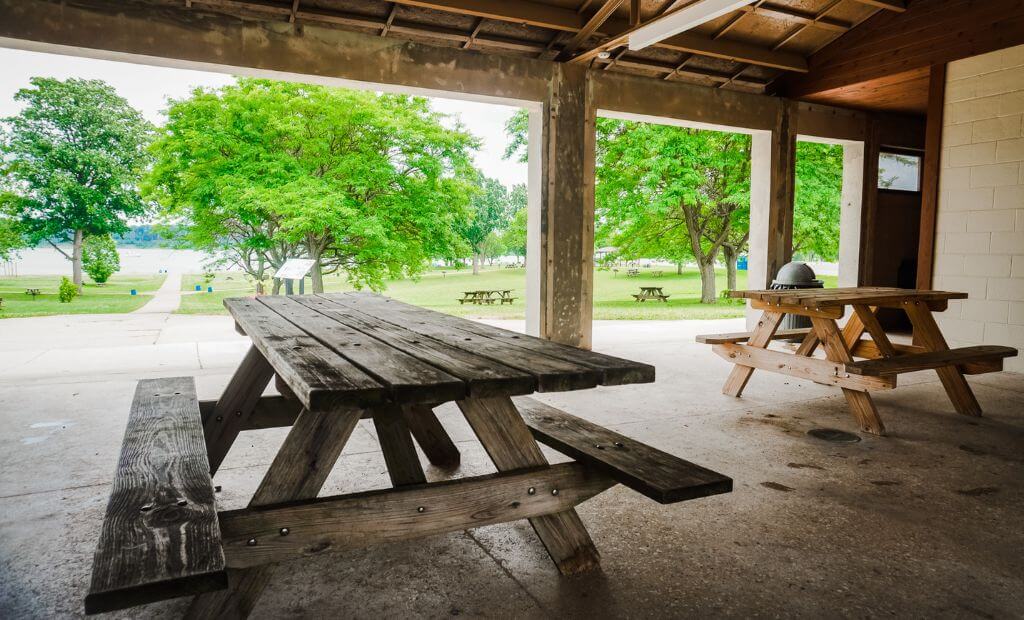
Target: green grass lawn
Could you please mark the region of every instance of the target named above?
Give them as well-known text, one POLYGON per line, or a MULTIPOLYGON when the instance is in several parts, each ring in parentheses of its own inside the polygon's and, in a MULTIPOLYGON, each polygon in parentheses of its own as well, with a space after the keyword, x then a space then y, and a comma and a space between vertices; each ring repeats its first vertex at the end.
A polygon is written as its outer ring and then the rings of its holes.
MULTIPOLYGON (((719 319, 743 316, 744 308, 742 302, 721 300, 713 305, 700 304, 700 278, 697 270, 688 270, 678 276, 673 268, 661 268, 663 275, 655 278, 651 273, 660 269, 656 267, 652 269, 642 269, 639 277, 626 277, 624 268, 618 274, 601 270, 595 271, 594 320, 622 319, 635 320, 719 319), (668 302, 635 302, 631 295, 638 292, 640 286, 661 286, 670 297, 668 302)), ((523 319, 525 315, 525 269, 487 269, 475 277, 469 270, 426 273, 418 280, 399 280, 389 282, 383 294, 416 305, 455 315, 477 318, 523 319), (511 289, 516 300, 513 304, 480 306, 458 304, 463 291, 476 289, 511 289)), ((187 293, 178 312, 193 314, 224 314, 222 302, 225 297, 252 295, 255 287, 241 274, 220 272, 208 283, 201 275, 185 276, 182 290, 193 291, 196 284, 201 284, 203 292, 187 293), (214 292, 206 293, 207 286, 213 286, 214 292)), ((352 290, 342 276, 328 276, 324 286, 328 292, 352 290)), ((725 288, 725 269, 718 271, 717 285, 719 293, 725 288)), ((738 288, 746 287, 746 271, 738 273, 738 288)), ((835 277, 824 276, 825 286, 835 287, 835 277)), ((311 289, 307 280, 307 292, 311 289)))
POLYGON ((7 318, 70 314, 113 313, 126 313, 140 308, 152 297, 151 293, 160 287, 166 275, 113 275, 105 285, 98 285, 86 280, 82 294, 69 303, 60 303, 57 292, 61 279, 61 275, 0 277, 0 297, 3 301, 0 311, 0 318, 7 318), (39 289, 42 293, 34 298, 24 291, 31 288, 39 289), (129 291, 134 288, 139 292, 132 297, 129 291))

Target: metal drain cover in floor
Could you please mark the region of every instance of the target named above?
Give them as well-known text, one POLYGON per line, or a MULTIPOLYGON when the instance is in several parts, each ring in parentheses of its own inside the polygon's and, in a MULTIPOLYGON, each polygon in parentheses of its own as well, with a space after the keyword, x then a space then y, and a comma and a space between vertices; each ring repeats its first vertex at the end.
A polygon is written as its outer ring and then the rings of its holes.
POLYGON ((807 431, 807 434, 815 438, 831 442, 842 443, 853 443, 861 441, 861 437, 855 434, 836 429, 824 428, 815 428, 807 431))

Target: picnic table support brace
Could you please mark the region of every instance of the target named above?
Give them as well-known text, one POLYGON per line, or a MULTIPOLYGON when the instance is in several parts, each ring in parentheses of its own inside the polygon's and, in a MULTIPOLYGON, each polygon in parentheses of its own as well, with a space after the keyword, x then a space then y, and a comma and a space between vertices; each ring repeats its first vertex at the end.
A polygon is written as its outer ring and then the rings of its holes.
MULTIPOLYGON (((500 473, 528 468, 550 466, 511 399, 507 397, 467 399, 457 403, 500 473)), ((530 522, 560 572, 564 575, 582 573, 599 566, 599 554, 575 509, 570 508, 561 512, 531 518, 530 522)))
MULTIPOLYGON (((336 410, 316 411, 303 410, 299 415, 249 505, 257 506, 295 500, 315 498, 326 480, 361 416, 362 412, 359 408, 345 407, 336 410)), ((244 618, 249 615, 273 574, 275 566, 271 564, 258 567, 229 571, 230 590, 197 595, 186 613, 187 618, 205 619, 224 618, 244 618)))
POLYGON ((453 469, 460 464, 460 452, 438 419, 431 406, 414 404, 403 407, 405 421, 417 443, 428 459, 434 466, 444 469, 453 469))
POLYGON ((415 448, 410 430, 399 406, 390 405, 375 408, 372 413, 372 418, 376 432, 393 486, 398 487, 413 484, 422 484, 427 482, 415 448))

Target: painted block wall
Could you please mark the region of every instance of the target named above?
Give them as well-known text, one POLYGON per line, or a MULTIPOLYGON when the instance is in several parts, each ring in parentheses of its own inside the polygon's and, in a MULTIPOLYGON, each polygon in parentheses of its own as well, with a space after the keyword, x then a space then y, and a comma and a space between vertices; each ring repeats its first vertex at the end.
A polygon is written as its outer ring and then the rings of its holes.
MULTIPOLYGON (((944 113, 934 281, 934 288, 969 292, 969 299, 950 303, 949 311, 935 315, 951 347, 978 344, 1003 344, 1024 350, 1024 45, 952 62, 948 65, 944 113)), ((1005 369, 1024 372, 1024 356, 1007 360, 1005 369)))

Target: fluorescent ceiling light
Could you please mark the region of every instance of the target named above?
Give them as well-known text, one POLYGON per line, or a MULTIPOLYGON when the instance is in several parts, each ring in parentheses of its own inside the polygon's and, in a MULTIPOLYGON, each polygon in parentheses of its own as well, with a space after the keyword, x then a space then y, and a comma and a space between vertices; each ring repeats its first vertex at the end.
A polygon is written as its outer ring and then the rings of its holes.
POLYGON ((696 3, 668 14, 646 25, 639 28, 629 35, 628 45, 630 50, 639 50, 672 36, 688 30, 754 2, 756 0, 700 0, 696 3))

